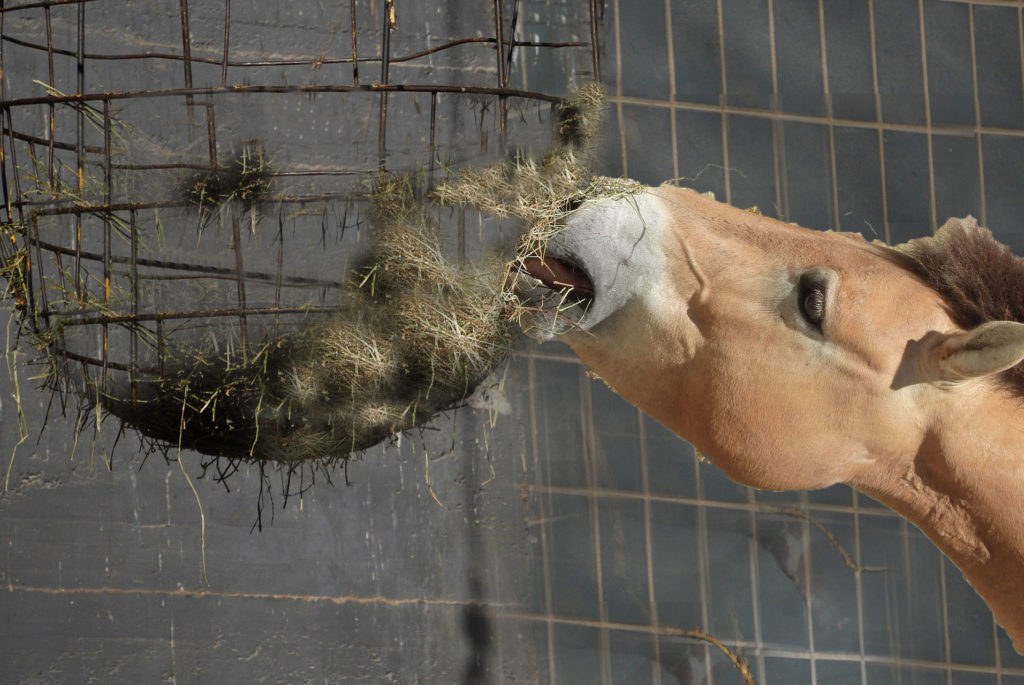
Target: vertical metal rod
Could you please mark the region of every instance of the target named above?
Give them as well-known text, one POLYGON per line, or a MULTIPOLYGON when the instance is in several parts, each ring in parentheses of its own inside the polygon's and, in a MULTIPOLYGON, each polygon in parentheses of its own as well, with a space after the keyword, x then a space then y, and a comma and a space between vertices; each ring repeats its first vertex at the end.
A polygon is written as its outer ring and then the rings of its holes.
POLYGON ((602 78, 601 71, 600 52, 599 39, 600 35, 599 16, 601 11, 600 6, 600 0, 590 0, 590 15, 591 43, 594 77, 595 81, 600 82, 602 78))
MULTIPOLYGON (((133 317, 138 316, 139 300, 140 296, 139 289, 138 254, 138 235, 137 212, 133 208, 129 213, 131 259, 130 260, 130 283, 131 293, 130 312, 133 317)), ((130 398, 133 403, 137 400, 137 380, 135 374, 138 362, 138 334, 133 330, 130 336, 130 353, 129 376, 130 398)))
MULTIPOLYGON (((277 274, 275 286, 275 308, 280 308, 281 304, 281 298, 283 274, 283 256, 284 250, 283 246, 284 238, 284 218, 283 214, 279 212, 278 219, 279 224, 278 239, 277 266, 277 274)), ((279 323, 279 315, 275 312, 274 319, 274 333, 277 334, 279 323)))
MULTIPOLYGON (((505 43, 503 29, 503 5, 502 0, 493 0, 497 63, 498 88, 504 88, 507 84, 507 76, 505 66, 505 43)), ((498 114, 499 120, 498 125, 499 139, 503 152, 507 146, 507 125, 508 103, 504 97, 498 97, 498 114)))
MULTIPOLYGON (((389 0, 383 21, 382 36, 382 54, 380 83, 385 86, 389 83, 390 49, 390 35, 392 28, 392 4, 389 0)), ((382 173, 386 172, 386 131, 388 100, 388 92, 381 92, 380 101, 379 136, 378 141, 379 168, 382 173)))
POLYGON ((351 47, 352 57, 353 79, 354 85, 359 85, 359 71, 358 54, 357 21, 356 0, 351 0, 351 10, 350 14, 351 22, 351 47))
POLYGON ((430 119, 429 146, 430 148, 430 154, 428 176, 428 180, 433 181, 435 166, 435 161, 437 156, 436 139, 436 114, 438 94, 432 91, 431 96, 430 119))
MULTIPOLYGON (((10 188, 7 177, 7 160, 6 147, 0 140, 0 185, 3 195, 4 222, 10 224, 14 222, 12 207, 12 201, 10 195, 10 188)), ((5 241, 0 241, 0 257, 6 258, 8 246, 5 241)), ((4 108, 0 110, 0 122, 6 115, 9 120, 9 108, 4 108)), ((3 97, 2 86, 0 86, 0 100, 3 97)), ((2 60, 2 51, 0 51, 0 60, 2 60)), ((19 212, 21 207, 19 202, 19 212)))
POLYGON ((165 375, 165 344, 163 330, 163 319, 156 319, 157 357, 158 355, 158 373, 161 377, 165 375))
POLYGON ((208 153, 210 161, 211 170, 216 170, 218 165, 217 145, 216 136, 215 113, 214 104, 212 95, 208 95, 206 105, 207 132, 208 134, 208 153))
POLYGON ((243 363, 248 359, 248 347, 247 322, 245 313, 246 303, 244 272, 240 225, 237 207, 230 208, 235 259, 238 304, 240 312, 239 317, 240 334, 243 363))
POLYGON ((498 87, 504 87, 507 82, 505 67, 505 44, 503 32, 503 7, 502 0, 493 0, 494 21, 495 29, 497 58, 498 82, 498 87))
MULTIPOLYGON (((84 155, 85 151, 84 130, 84 107, 80 107, 77 111, 76 122, 76 184, 78 196, 84 198, 84 155)), ((74 282, 77 306, 81 307, 83 299, 81 272, 82 226, 82 213, 75 213, 75 247, 74 282)), ((84 25, 85 3, 78 6, 78 34, 76 58, 77 78, 77 93, 85 93, 84 72, 84 48, 85 36, 84 25)))
POLYGON ((225 0, 224 23, 222 62, 222 86, 227 86, 228 65, 229 61, 230 29, 230 6, 231 0, 225 0))
MULTIPOLYGON (((184 71, 185 87, 189 89, 193 87, 193 82, 191 64, 190 32, 189 19, 188 0, 180 0, 180 18, 182 34, 182 48, 184 71)), ((190 129, 194 125, 193 99, 191 95, 186 95, 186 102, 189 125, 190 129)), ((85 92, 81 90, 78 92, 85 92)))
POLYGON ((516 47, 516 33, 520 12, 520 0, 516 0, 513 4, 513 12, 510 24, 510 29, 507 42, 508 48, 505 58, 505 67, 504 86, 507 87, 511 77, 512 69, 512 64, 516 47))
MULTIPOLYGON (((109 206, 112 200, 112 168, 111 155, 112 121, 110 115, 110 104, 109 99, 103 99, 104 166, 105 186, 104 201, 109 206)), ((113 215, 103 218, 103 300, 105 307, 109 306, 111 290, 111 223, 114 219, 113 215)), ((101 379, 97 392, 106 392, 107 388, 108 356, 109 350, 109 333, 108 324, 104 323, 102 327, 101 379)))
MULTIPOLYGON (((56 198, 55 161, 55 107, 54 103, 48 103, 48 135, 47 176, 51 189, 51 199, 56 198)), ((48 76, 48 82, 51 86, 55 86, 54 54, 52 31, 52 25, 50 7, 46 6, 44 10, 44 14, 47 48, 48 76)))

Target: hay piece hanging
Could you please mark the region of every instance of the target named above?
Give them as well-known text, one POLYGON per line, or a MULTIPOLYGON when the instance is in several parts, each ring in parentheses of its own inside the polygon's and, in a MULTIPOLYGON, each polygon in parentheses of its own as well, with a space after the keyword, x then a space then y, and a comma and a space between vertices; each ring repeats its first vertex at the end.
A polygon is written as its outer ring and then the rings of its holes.
POLYGON ((179 190, 185 201, 205 211, 209 211, 230 201, 238 201, 248 205, 270 190, 271 180, 273 176, 261 144, 259 140, 248 140, 243 143, 238 153, 222 161, 211 169, 197 173, 183 180, 180 185, 179 190))

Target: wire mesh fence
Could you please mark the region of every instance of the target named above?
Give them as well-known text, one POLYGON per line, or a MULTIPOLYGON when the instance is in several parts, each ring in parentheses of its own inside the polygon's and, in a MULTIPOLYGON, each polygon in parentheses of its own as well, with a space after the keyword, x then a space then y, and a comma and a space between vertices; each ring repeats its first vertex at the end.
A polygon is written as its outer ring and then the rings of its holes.
MULTIPOLYGON (((493 160, 548 136, 551 110, 572 84, 598 76, 612 93, 601 171, 655 183, 674 177, 735 204, 817 228, 853 230, 894 242, 932 231, 946 216, 973 213, 1020 252, 1024 78, 1021 3, 1010 1, 879 0, 857 3, 698 0, 448 3, 354 1, 337 5, 184 0, 145 4, 92 0, 6 3, 0 12, 5 212, 0 254, 32 333, 59 357, 57 372, 89 401, 98 386, 130 394, 133 381, 165 363, 179 344, 210 345, 226 355, 249 355, 265 337, 327 317, 367 232, 367 179, 398 170, 440 180, 449 168, 493 160)), ((174 588, 197 562, 154 534, 194 538, 172 498, 97 522, 93 550, 77 552, 75 578, 59 573, 61 550, 37 563, 9 551, 41 535, 76 549, 66 530, 87 529, 85 504, 48 523, 8 498, 6 583, 8 615, 26 620, 74 593, 73 623, 84 640, 121 634, 92 615, 153 617, 151 664, 189 661, 198 677, 235 668, 260 676, 398 678, 465 682, 740 683, 743 677, 723 651, 688 632, 698 628, 741 656, 758 683, 1012 685, 1024 681, 1024 664, 956 569, 914 528, 848 488, 778 495, 735 486, 676 438, 619 400, 556 346, 518 353, 509 372, 510 425, 497 445, 457 435, 458 468, 426 459, 399 445, 357 499, 349 492, 306 495, 306 510, 327 512, 308 527, 336 544, 303 545, 293 510, 256 542, 288 561, 289 577, 267 579, 263 557, 230 541, 251 523, 249 502, 219 513, 237 527, 213 532, 227 553, 211 566, 214 588, 174 588), (126 571, 105 572, 97 550, 123 554, 143 540, 126 571), (278 609, 302 618, 284 628, 251 628, 278 609), (219 635, 246 646, 229 652, 219 635), (134 513, 142 525, 114 525, 134 513), (433 484, 415 467, 433 466, 433 484)), ((144 681, 155 667, 136 665, 109 642, 109 661, 57 645, 48 650, 66 675, 120 658, 144 681)), ((456 256, 478 250, 478 218, 457 213, 446 217, 445 247, 456 256)), ((9 651, 18 674, 39 665, 9 651)), ((126 476, 117 492, 141 499, 126 476)), ((30 645, 10 627, 9 644, 30 645)))

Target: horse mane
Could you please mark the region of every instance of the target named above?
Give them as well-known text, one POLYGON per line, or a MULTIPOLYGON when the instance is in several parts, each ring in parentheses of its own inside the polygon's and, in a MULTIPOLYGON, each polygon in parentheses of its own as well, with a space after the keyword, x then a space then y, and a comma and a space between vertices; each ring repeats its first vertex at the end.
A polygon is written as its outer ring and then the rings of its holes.
MULTIPOLYGON (((904 259, 904 265, 941 296, 953 321, 962 328, 969 329, 990 321, 1001 320, 1024 322, 1024 259, 1014 256, 1008 247, 996 241, 989 230, 980 226, 972 216, 961 219, 951 218, 931 237, 916 239, 895 247, 904 259)), ((1016 394, 1024 396, 1024 362, 1000 374, 1001 382, 1016 394)))

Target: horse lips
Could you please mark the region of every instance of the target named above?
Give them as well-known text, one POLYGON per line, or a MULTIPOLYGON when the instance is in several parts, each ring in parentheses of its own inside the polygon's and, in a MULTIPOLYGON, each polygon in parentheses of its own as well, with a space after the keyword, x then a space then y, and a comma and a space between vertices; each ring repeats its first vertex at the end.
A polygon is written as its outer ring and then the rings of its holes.
POLYGON ((529 274, 543 283, 545 287, 555 290, 562 290, 569 289, 579 296, 584 297, 593 297, 594 287, 591 280, 583 270, 571 263, 552 257, 539 258, 531 257, 523 261, 523 267, 529 274))

